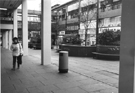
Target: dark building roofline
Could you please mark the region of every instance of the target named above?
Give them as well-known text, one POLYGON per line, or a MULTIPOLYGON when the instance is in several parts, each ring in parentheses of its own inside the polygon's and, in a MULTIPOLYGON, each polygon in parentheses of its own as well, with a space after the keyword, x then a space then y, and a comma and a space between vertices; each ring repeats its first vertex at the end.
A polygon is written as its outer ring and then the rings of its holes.
MULTIPOLYGON (((35 15, 41 15, 41 11, 33 10, 28 10, 28 14, 35 15)), ((22 13, 22 9, 17 9, 18 13, 22 13)))
POLYGON ((60 6, 60 4, 56 4, 51 7, 53 9, 54 9, 60 6))
POLYGON ((66 5, 70 5, 75 3, 79 1, 80 0, 74 0, 70 1, 57 7, 53 9, 52 10, 52 11, 61 9, 62 8, 66 6, 66 5))

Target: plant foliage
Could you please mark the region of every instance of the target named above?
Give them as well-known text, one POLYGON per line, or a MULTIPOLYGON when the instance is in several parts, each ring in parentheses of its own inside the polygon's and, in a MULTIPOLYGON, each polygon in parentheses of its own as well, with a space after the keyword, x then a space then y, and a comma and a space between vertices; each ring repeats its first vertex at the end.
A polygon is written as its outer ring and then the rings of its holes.
POLYGON ((64 36, 63 40, 63 44, 68 44, 77 45, 81 45, 81 41, 83 40, 80 39, 80 35, 71 35, 69 36, 64 36))
POLYGON ((103 45, 120 45, 120 31, 117 31, 115 32, 111 30, 108 30, 104 31, 104 32, 99 34, 98 37, 98 44, 103 45))

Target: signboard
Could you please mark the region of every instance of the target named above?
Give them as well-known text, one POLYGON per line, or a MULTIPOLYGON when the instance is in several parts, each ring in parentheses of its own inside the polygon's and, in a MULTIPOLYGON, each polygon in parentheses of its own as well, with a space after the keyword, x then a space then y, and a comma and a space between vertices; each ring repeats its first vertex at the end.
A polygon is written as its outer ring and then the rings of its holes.
POLYGON ((112 4, 113 2, 113 0, 105 0, 106 6, 108 4, 112 4))
POLYGON ((67 31, 74 31, 79 29, 79 23, 69 23, 71 24, 67 24, 67 31))
POLYGON ((113 2, 116 2, 121 0, 113 0, 113 2))
MULTIPOLYGON (((88 30, 87 34, 96 34, 96 29, 94 28, 92 28, 88 30)), ((85 34, 85 29, 81 29, 80 31, 79 29, 79 34, 85 34)))
POLYGON ((77 34, 79 29, 79 23, 77 22, 75 23, 70 23, 66 25, 66 30, 65 34, 77 34))
POLYGON ((67 30, 69 31, 74 30, 78 30, 79 28, 79 26, 77 25, 75 26, 67 26, 67 30))
POLYGON ((22 28, 22 23, 20 22, 18 22, 18 28, 22 28))
POLYGON ((60 30, 59 35, 65 35, 65 31, 61 31, 60 30))
POLYGON ((0 20, 5 21, 13 21, 13 18, 9 17, 0 17, 0 20))
POLYGON ((103 27, 99 29, 99 33, 103 33, 101 32, 108 30, 119 31, 117 30, 121 31, 121 27, 103 27))
POLYGON ((11 17, 0 17, 0 23, 3 24, 13 24, 13 18, 11 17))

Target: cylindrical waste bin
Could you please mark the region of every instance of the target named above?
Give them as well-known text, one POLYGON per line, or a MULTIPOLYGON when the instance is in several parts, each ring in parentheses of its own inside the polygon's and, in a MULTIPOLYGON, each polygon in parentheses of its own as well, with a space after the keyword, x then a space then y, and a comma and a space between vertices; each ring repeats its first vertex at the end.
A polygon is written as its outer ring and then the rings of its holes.
POLYGON ((68 51, 60 51, 59 56, 59 73, 67 73, 68 71, 68 51))

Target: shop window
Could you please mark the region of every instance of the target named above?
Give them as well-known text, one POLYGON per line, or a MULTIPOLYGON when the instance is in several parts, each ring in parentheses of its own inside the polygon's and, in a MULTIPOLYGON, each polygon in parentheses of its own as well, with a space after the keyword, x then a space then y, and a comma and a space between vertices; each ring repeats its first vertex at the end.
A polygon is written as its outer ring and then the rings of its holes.
POLYGON ((101 7, 100 5, 101 12, 105 12, 106 5, 104 1, 101 1, 100 3, 101 7))

